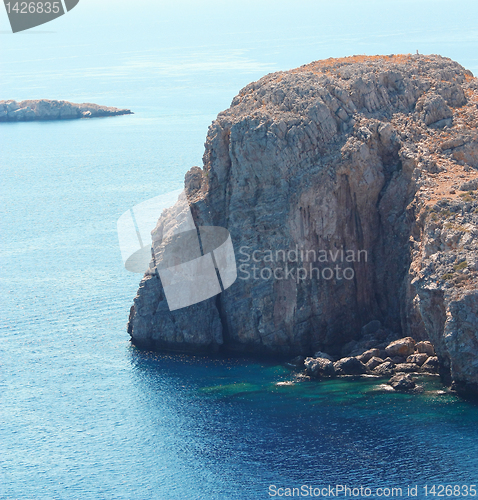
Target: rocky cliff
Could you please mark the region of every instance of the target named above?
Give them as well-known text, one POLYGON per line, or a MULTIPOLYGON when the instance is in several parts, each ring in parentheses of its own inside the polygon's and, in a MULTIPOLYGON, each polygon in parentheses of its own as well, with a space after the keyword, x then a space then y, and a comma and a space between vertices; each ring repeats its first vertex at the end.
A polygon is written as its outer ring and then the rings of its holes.
MULTIPOLYGON (((439 56, 401 55, 331 59, 315 62, 291 71, 270 74, 246 86, 209 128, 202 169, 195 167, 186 174, 185 188, 196 225, 226 227, 232 235, 238 266, 238 278, 232 286, 214 298, 170 313, 159 278, 151 273, 145 274, 131 310, 128 330, 136 344, 186 351, 217 350, 279 355, 310 355, 317 350, 340 354, 347 343, 361 340, 364 325, 378 324, 388 337, 412 336, 415 340, 430 340, 435 346, 444 377, 462 392, 478 393, 478 259, 476 238, 478 234, 478 80, 458 63, 439 56)), ((157 258, 164 228, 169 224, 167 212, 153 232, 154 251, 157 258)))
POLYGON ((81 118, 104 117, 128 114, 132 114, 131 110, 127 109, 120 109, 113 107, 102 106, 90 103, 77 104, 66 101, 61 101, 41 99, 42 100, 26 100, 19 102, 12 100, 0 101, 0 122, 9 122, 41 120, 76 119, 81 118))

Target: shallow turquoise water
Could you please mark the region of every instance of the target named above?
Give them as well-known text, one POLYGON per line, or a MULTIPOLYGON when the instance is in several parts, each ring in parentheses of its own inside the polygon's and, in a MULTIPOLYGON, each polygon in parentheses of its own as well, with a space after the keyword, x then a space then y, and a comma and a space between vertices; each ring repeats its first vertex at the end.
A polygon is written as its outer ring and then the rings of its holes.
POLYGON ((154 7, 148 2, 134 10, 118 1, 116 13, 106 23, 103 6, 89 15, 90 0, 82 0, 72 13, 36 33, 14 38, 2 35, 0 98, 63 98, 132 108, 137 114, 118 118, 45 123, 0 124, 1 321, 0 326, 0 499, 268 499, 268 485, 291 487, 337 484, 401 487, 436 483, 477 484, 478 407, 444 392, 436 378, 424 381, 426 392, 412 396, 380 392, 374 380, 337 380, 324 383, 302 382, 285 366, 249 360, 160 355, 136 350, 129 342, 124 326, 140 278, 123 269, 116 234, 116 219, 138 202, 181 187, 185 170, 200 163, 207 126, 245 84, 272 70, 291 68, 318 58, 355 53, 443 52, 476 71, 476 3, 468 3, 466 19, 455 9, 449 13, 445 3, 413 2, 414 19, 398 8, 392 17, 377 2, 368 2, 368 14, 358 18, 358 7, 342 2, 340 19, 333 15, 333 8, 306 2, 308 17, 277 2, 234 4, 232 12, 213 2, 196 11, 187 5, 154 7), (428 8, 429 24, 425 29, 420 17, 428 8), (177 20, 155 24, 158 14, 177 20), (141 18, 148 4, 154 14, 141 18))

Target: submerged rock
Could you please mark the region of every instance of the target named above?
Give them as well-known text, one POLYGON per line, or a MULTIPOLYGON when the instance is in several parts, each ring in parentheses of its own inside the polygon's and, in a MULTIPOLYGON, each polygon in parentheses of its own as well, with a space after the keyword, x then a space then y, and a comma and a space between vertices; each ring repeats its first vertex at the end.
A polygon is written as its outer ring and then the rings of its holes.
MULTIPOLYGON (((169 311, 161 281, 150 272, 142 278, 127 329, 137 345, 186 351, 216 350, 292 356, 320 350, 349 356, 377 346, 377 335, 385 332, 387 356, 406 358, 415 352, 412 340, 389 346, 390 341, 400 336, 432 341, 443 371, 457 387, 478 387, 478 237, 478 198, 475 193, 460 192, 458 187, 478 178, 478 80, 459 64, 441 56, 402 55, 394 56, 360 56, 320 61, 289 71, 270 74, 246 86, 233 100, 230 109, 220 113, 208 130, 203 170, 197 168, 187 176, 185 187, 196 225, 228 228, 237 256, 238 280, 219 296, 183 309, 169 311), (296 270, 286 279, 266 278, 287 266, 296 270), (288 251, 297 250, 297 259, 280 258, 288 251), (297 268, 306 269, 308 278, 298 278, 297 268), (313 253, 327 257, 327 261, 313 260, 313 253), (340 273, 322 273, 338 265, 340 273), (359 335, 376 336, 362 343, 359 335), (387 332, 398 332, 389 340, 387 332), (310 263, 317 270, 309 274, 310 263), (253 263, 258 270, 254 278, 253 263)), ((155 260, 159 257, 163 231, 171 222, 166 214, 153 232, 155 260)), ((380 364, 373 371, 387 371, 391 365, 380 364)))
POLYGON ((12 100, 0 101, 0 122, 30 121, 35 120, 48 120, 71 119, 113 116, 129 114, 133 114, 131 110, 127 109, 120 109, 113 107, 102 106, 90 103, 77 104, 66 101, 61 101, 43 99, 39 100, 27 100, 19 102, 12 100))
POLYGON ((397 391, 401 391, 406 392, 415 389, 416 385, 415 381, 410 374, 400 373, 395 375, 389 380, 388 384, 392 387, 397 391))

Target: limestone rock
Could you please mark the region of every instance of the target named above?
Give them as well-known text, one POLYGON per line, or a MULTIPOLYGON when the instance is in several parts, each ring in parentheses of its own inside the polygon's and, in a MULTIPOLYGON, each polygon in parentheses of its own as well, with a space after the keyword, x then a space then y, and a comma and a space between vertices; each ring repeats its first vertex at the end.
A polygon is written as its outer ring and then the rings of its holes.
POLYGON ((408 357, 406 361, 407 363, 411 363, 415 364, 419 366, 422 366, 428 358, 428 354, 424 353, 416 353, 409 356, 408 357))
POLYGON ((375 357, 375 356, 368 360, 368 361, 366 364, 367 369, 371 370, 372 371, 373 370, 380 365, 384 363, 384 360, 379 357, 375 357))
POLYGON ((413 372, 417 372, 420 370, 420 366, 414 363, 401 363, 395 365, 394 370, 397 374, 399 372, 408 373, 413 372))
POLYGON ((416 109, 420 114, 421 119, 429 126, 433 124, 440 126, 451 125, 453 113, 441 95, 432 93, 428 93, 417 101, 416 109), (449 121, 445 120, 449 119, 449 121))
POLYGON ((438 357, 434 356, 435 357, 429 357, 425 363, 421 366, 421 370, 425 372, 432 373, 438 373, 439 367, 439 361, 438 357))
POLYGON ((435 351, 433 345, 428 341, 421 341, 417 343, 415 347, 417 352, 426 354, 429 356, 435 356, 435 351))
POLYGON ((343 358, 335 362, 333 366, 337 375, 359 375, 367 373, 367 369, 365 365, 359 360, 355 357, 346 357, 348 358, 343 358))
POLYGON ((388 384, 393 387, 397 391, 401 391, 406 392, 415 389, 416 385, 415 381, 410 374, 404 374, 400 373, 395 375, 389 380, 388 384))
POLYGON ((312 377, 318 378, 325 377, 331 377, 335 375, 334 363, 328 359, 324 358, 306 358, 304 363, 306 370, 306 374, 312 377))
POLYGON ((471 180, 461 184, 459 188, 462 191, 473 191, 478 189, 478 179, 475 179, 471 180))
POLYGON ((414 352, 415 346, 415 342, 412 337, 407 337, 395 341, 391 343, 385 348, 387 355, 391 357, 396 356, 406 357, 414 352))
POLYGON ((373 369, 373 374, 380 376, 390 376, 393 372, 394 366, 395 366, 392 362, 388 361, 384 361, 383 363, 377 366, 373 369))
POLYGON ((380 357, 381 352, 380 349, 374 348, 376 349, 371 349, 366 351, 362 354, 359 356, 357 356, 359 360, 366 364, 371 358, 376 357, 380 357))

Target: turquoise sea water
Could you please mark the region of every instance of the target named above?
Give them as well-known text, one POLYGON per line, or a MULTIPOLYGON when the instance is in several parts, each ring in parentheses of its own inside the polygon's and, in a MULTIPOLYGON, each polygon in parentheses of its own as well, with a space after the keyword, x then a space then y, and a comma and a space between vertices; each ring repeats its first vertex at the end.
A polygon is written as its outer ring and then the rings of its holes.
POLYGON ((323 486, 341 484, 374 488, 432 484, 478 484, 478 407, 443 391, 437 379, 424 379, 425 392, 413 396, 385 393, 371 380, 316 383, 301 381, 284 365, 239 359, 216 359, 148 353, 131 347, 124 327, 140 278, 123 269, 116 234, 116 219, 134 204, 180 187, 186 169, 200 163, 208 125, 244 85, 270 71, 291 68, 320 58, 358 53, 435 52, 450 56, 478 74, 476 4, 469 2, 428 2, 352 3, 304 2, 293 8, 286 2, 197 3, 121 2, 82 0, 71 14, 25 34, 9 35, 5 16, 0 18, 0 98, 55 98, 132 108, 136 115, 105 119, 42 123, 0 124, 0 263, 1 267, 0 380, 0 499, 270 499, 268 487, 323 486))

